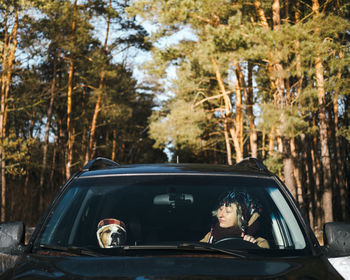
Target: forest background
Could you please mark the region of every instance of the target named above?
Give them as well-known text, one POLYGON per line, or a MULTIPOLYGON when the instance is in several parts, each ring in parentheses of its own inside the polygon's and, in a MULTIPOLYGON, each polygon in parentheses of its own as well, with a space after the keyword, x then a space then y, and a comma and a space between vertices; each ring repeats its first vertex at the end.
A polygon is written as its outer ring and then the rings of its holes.
POLYGON ((23 220, 28 226, 35 226, 41 214, 61 184, 89 160, 97 156, 107 157, 122 164, 174 161, 221 164, 232 164, 250 156, 263 160, 270 170, 283 179, 316 232, 320 230, 325 221, 350 221, 350 116, 349 35, 350 3, 344 0, 132 0, 0 0, 0 83, 1 87, 0 126, 1 221, 23 220))

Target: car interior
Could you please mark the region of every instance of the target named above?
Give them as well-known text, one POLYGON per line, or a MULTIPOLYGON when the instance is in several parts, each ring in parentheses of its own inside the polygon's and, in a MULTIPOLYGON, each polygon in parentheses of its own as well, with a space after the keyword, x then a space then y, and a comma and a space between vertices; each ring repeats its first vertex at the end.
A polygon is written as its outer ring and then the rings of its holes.
POLYGON ((242 192, 249 192, 253 198, 261 204, 260 223, 260 236, 268 241, 271 249, 278 249, 289 248, 293 243, 290 239, 287 227, 283 221, 283 217, 278 209, 271 199, 265 188, 252 186, 250 181, 239 184, 238 188, 216 182, 218 188, 213 188, 210 182, 202 185, 197 182, 188 180, 185 186, 181 180, 173 180, 169 184, 169 178, 150 183, 140 182, 116 187, 110 184, 79 187, 84 191, 76 192, 75 197, 79 202, 73 203, 67 212, 60 216, 60 220, 56 221, 57 230, 50 237, 46 237, 48 242, 53 241, 56 245, 94 248, 98 247, 96 233, 97 225, 101 220, 106 218, 117 219, 124 222, 126 226, 127 238, 126 245, 174 244, 180 242, 199 242, 210 230, 216 220, 212 213, 217 206, 218 197, 225 191, 232 189, 236 189, 242 192), (68 233, 58 228, 72 228, 68 233))

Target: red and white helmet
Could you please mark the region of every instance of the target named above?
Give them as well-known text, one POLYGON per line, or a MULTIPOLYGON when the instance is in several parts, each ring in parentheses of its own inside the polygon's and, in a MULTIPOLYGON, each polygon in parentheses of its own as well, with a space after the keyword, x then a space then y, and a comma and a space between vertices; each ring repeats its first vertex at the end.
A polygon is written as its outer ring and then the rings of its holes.
POLYGON ((97 230, 97 237, 99 245, 102 248, 112 248, 120 246, 124 244, 125 244, 126 238, 126 228, 124 222, 121 221, 116 219, 111 218, 107 218, 102 220, 98 223, 97 230))

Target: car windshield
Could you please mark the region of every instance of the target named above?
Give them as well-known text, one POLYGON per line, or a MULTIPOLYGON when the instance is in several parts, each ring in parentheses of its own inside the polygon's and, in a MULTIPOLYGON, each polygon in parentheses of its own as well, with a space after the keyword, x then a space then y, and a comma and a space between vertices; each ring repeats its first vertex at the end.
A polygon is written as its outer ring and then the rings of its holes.
POLYGON ((71 247, 84 248, 141 247, 177 244, 197 244, 212 243, 228 249, 242 249, 245 242, 234 242, 244 234, 254 236, 255 241, 262 240, 265 245, 254 249, 295 252, 301 252, 307 248, 304 234, 295 215, 275 181, 268 177, 241 176, 217 174, 194 174, 144 174, 82 177, 73 181, 51 211, 36 242, 42 246, 71 247), (230 238, 229 229, 219 224, 220 214, 220 207, 231 205, 233 201, 238 202, 238 231, 233 234, 236 238, 230 238))

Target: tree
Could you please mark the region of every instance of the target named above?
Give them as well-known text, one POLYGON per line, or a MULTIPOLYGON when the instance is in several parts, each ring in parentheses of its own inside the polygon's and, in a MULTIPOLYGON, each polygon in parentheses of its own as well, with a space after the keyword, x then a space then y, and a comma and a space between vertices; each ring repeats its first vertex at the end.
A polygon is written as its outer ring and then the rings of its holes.
MULTIPOLYGON (((45 1, 17 2, 19 10, 17 33, 17 52, 13 51, 13 57, 6 56, 6 63, 11 62, 10 71, 4 71, 5 64, 1 60, 2 82, 10 72, 11 79, 1 84, 5 88, 8 83, 8 99, 4 97, 3 130, 2 155, 6 155, 2 189, 2 219, 20 219, 30 224, 35 224, 39 215, 47 205, 56 189, 70 174, 83 166, 91 132, 91 121, 94 117, 98 85, 102 84, 100 108, 95 124, 95 137, 92 136, 95 155, 111 157, 120 162, 128 162, 167 161, 163 151, 152 148, 153 141, 148 136, 148 118, 154 105, 152 92, 142 90, 142 86, 132 76, 132 72, 127 66, 128 60, 116 61, 112 59, 131 46, 135 49, 146 49, 150 46, 145 39, 146 31, 132 19, 126 18, 123 13, 127 2, 111 1, 112 9, 103 1, 45 1), (104 40, 97 36, 99 27, 96 22, 109 16, 111 20, 110 27, 116 35, 105 49, 104 40), (25 204, 18 199, 23 197, 27 198, 25 204), (101 81, 101 68, 104 72, 103 83, 101 81), (128 27, 128 34, 120 33, 128 27)), ((1 59, 5 56, 12 47, 7 36, 15 24, 14 7, 11 2, 0 2, 4 18, 8 10, 9 24, 1 32, 1 39, 9 45, 1 59)))
POLYGON ((6 176, 5 178, 6 170, 6 152, 5 147, 7 140, 7 134, 6 127, 7 119, 8 101, 12 76, 14 70, 15 58, 15 53, 17 48, 18 38, 17 38, 19 19, 20 2, 16 1, 12 3, 0 2, 1 7, 1 17, 3 22, 1 36, 1 61, 2 65, 1 70, 1 93, 0 116, 0 149, 1 171, 1 221, 4 221, 6 216, 6 176))
POLYGON ((128 19, 125 15, 125 10, 128 6, 127 1, 117 1, 113 3, 109 0, 105 7, 97 9, 98 14, 102 13, 106 17, 105 20, 106 26, 104 43, 100 50, 100 53, 98 58, 99 64, 96 69, 100 74, 98 85, 95 91, 96 99, 94 113, 91 121, 88 147, 86 151, 85 162, 95 155, 96 144, 95 133, 99 114, 102 109, 102 98, 106 76, 106 66, 112 59, 113 51, 123 49, 124 50, 133 46, 137 46, 141 49, 148 50, 150 46, 145 40, 146 36, 145 30, 135 22, 135 19, 128 19), (110 26, 111 22, 119 26, 118 30, 122 31, 130 34, 121 38, 118 37, 110 43, 109 42, 110 26))
MULTIPOLYGON (((195 134, 197 140, 207 141, 206 135, 224 135, 219 139, 226 148, 227 164, 233 156, 238 160, 252 153, 257 157, 265 157, 265 163, 282 177, 293 194, 306 212, 310 207, 311 215, 315 220, 314 225, 320 225, 323 216, 326 221, 333 220, 331 211, 325 209, 336 207, 331 204, 331 178, 335 176, 332 172, 333 143, 329 143, 330 124, 341 114, 335 105, 331 111, 328 104, 338 104, 343 99, 338 96, 334 102, 332 80, 343 84, 347 78, 339 80, 339 73, 347 73, 346 69, 341 66, 336 69, 334 65, 343 65, 344 60, 343 51, 347 43, 343 40, 348 24, 347 18, 331 9, 332 4, 336 4, 340 11, 346 11, 346 5, 340 1, 321 1, 322 12, 316 5, 318 1, 255 1, 170 1, 154 0, 150 1, 135 1, 131 12, 155 23, 159 28, 152 37, 158 47, 153 49, 153 61, 150 73, 164 78, 169 67, 176 67, 177 81, 170 81, 174 84, 172 100, 164 104, 163 116, 151 120, 154 124, 152 134, 159 144, 167 144, 170 138, 175 143, 174 147, 180 147, 179 141, 170 136, 173 130, 166 132, 164 127, 173 125, 175 132, 187 134, 182 139, 190 138, 189 131, 184 130, 180 125, 176 126, 175 113, 183 115, 174 104, 181 104, 181 101, 191 102, 201 107, 207 117, 196 119, 196 126, 201 128, 201 133, 195 134), (190 31, 193 37, 176 40, 172 44, 162 45, 162 41, 173 37, 185 29, 190 31), (219 119, 220 125, 210 127, 205 119, 219 119), (308 178, 310 185, 302 186, 302 178, 308 178), (306 142, 304 148, 302 142, 305 137, 315 140, 306 142), (324 196, 322 205, 313 202, 319 201, 320 196, 324 196), (307 173, 302 166, 309 164, 311 160, 307 173), (217 80, 213 88, 209 81, 217 80), (322 173, 318 167, 318 162, 322 163, 322 173), (303 153, 306 162, 299 160, 303 153), (209 134, 204 133, 208 128, 212 129, 209 134), (245 141, 248 136, 250 140, 250 146, 245 141), (231 145, 235 151, 231 157, 231 145), (309 122, 314 126, 309 129, 309 122), (268 155, 265 150, 268 145, 268 155)), ((340 171, 347 164, 343 161, 338 163, 333 163, 340 171)), ((189 150, 195 150, 188 145, 189 150)))

